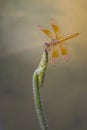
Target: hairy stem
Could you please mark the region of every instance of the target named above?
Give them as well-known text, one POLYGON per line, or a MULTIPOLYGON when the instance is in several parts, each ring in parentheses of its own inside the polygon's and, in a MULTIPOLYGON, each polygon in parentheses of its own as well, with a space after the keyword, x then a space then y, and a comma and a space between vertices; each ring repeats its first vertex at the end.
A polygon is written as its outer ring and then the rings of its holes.
POLYGON ((39 65, 35 71, 33 75, 33 88, 34 100, 36 109, 37 117, 38 117, 40 126, 42 130, 48 130, 48 126, 45 114, 43 108, 40 95, 39 87, 42 86, 43 86, 44 79, 47 66, 48 60, 48 54, 47 50, 44 50, 43 55, 42 57, 39 65))

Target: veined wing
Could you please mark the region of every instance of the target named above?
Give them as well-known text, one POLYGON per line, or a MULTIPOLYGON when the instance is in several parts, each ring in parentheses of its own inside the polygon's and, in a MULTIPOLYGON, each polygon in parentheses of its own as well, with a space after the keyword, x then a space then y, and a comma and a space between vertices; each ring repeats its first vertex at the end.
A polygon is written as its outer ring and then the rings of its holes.
POLYGON ((57 58, 59 56, 58 52, 55 47, 52 47, 52 56, 53 58, 57 58))
POLYGON ((59 57, 59 55, 58 51, 56 47, 52 47, 51 50, 51 63, 53 63, 53 60, 59 57))
POLYGON ((63 46, 59 45, 60 50, 62 55, 64 56, 68 54, 66 53, 68 53, 66 48, 63 46))
POLYGON ((62 45, 59 45, 60 52, 63 58, 67 61, 68 61, 69 55, 68 56, 68 51, 66 47, 62 45))
POLYGON ((58 40, 62 38, 62 36, 60 36, 60 29, 58 25, 56 25, 55 20, 52 18, 51 20, 50 18, 50 22, 55 34, 56 38, 57 40, 58 38, 58 40))
POLYGON ((44 33, 52 40, 54 39, 54 37, 51 31, 45 27, 41 25, 39 25, 40 30, 44 33))

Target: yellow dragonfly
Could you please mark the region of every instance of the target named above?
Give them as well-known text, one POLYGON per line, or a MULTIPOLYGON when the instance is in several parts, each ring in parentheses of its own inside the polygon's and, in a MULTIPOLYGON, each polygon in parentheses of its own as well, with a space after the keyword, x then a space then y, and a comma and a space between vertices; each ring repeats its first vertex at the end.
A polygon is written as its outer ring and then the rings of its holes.
POLYGON ((60 47, 59 48, 59 50, 63 58, 65 58, 66 57, 68 53, 67 49, 64 45, 64 41, 68 40, 69 39, 73 38, 79 35, 81 33, 78 32, 68 36, 64 37, 63 38, 60 34, 60 30, 59 26, 56 25, 58 24, 56 24, 54 19, 52 19, 51 18, 50 23, 53 29, 54 33, 54 34, 48 29, 44 26, 40 25, 39 26, 40 30, 46 34, 51 40, 50 42, 46 43, 45 44, 47 50, 51 50, 51 63, 54 61, 52 60, 58 58, 59 54, 59 53, 56 46, 60 47))

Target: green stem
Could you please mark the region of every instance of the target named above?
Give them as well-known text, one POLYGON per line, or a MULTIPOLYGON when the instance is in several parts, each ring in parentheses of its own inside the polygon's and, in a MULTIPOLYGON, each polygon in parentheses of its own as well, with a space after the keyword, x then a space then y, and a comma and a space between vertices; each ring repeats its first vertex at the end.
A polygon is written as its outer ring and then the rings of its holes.
POLYGON ((48 126, 45 114, 43 108, 40 95, 39 86, 43 86, 44 79, 47 65, 48 61, 48 53, 46 49, 43 53, 43 55, 41 59, 40 63, 38 67, 35 71, 33 75, 33 89, 34 99, 37 115, 37 116, 39 120, 40 126, 42 130, 48 130, 48 126))

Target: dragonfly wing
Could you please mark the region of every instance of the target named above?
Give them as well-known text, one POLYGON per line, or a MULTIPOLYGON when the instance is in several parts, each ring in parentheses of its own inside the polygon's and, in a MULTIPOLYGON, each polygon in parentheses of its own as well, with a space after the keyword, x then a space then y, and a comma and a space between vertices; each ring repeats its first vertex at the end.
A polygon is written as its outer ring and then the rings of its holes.
POLYGON ((45 27, 41 25, 39 25, 40 30, 48 36, 51 40, 55 38, 54 37, 50 30, 45 27))
POLYGON ((67 48, 65 46, 61 45, 59 45, 60 51, 63 58, 67 61, 68 61, 69 57, 67 48))
POLYGON ((62 38, 59 33, 60 33, 60 29, 58 25, 56 24, 54 19, 52 19, 54 18, 50 19, 50 22, 53 29, 56 37, 57 39, 61 39, 62 38))
POLYGON ((58 58, 59 55, 57 50, 53 47, 52 54, 53 59, 54 58, 58 58))
POLYGON ((59 45, 61 53, 63 56, 67 54, 67 49, 63 46, 60 45, 60 47, 59 45))
POLYGON ((59 56, 58 49, 57 51, 56 47, 52 47, 51 50, 51 63, 53 63, 54 59, 58 58, 59 56))

